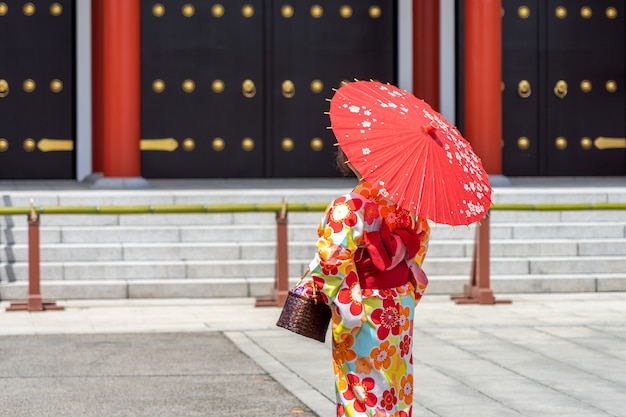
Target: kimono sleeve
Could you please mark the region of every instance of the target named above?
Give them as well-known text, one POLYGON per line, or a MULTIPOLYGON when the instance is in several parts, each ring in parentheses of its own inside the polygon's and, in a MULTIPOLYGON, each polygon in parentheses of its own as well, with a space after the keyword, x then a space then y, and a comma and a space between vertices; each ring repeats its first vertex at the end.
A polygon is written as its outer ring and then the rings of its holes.
POLYGON ((420 242, 420 246, 418 251, 415 257, 415 262, 421 267, 425 259, 428 248, 430 232, 430 228, 428 223, 426 219, 422 218, 417 218, 417 226, 419 231, 418 235, 420 242))
POLYGON ((358 199, 353 199, 349 196, 345 196, 333 201, 329 206, 318 228, 317 252, 309 266, 313 279, 325 297, 325 301, 329 304, 333 302, 346 276, 352 272, 356 271, 354 260, 354 253, 357 248, 357 239, 362 235, 363 223, 358 211, 362 205, 362 201, 358 199))

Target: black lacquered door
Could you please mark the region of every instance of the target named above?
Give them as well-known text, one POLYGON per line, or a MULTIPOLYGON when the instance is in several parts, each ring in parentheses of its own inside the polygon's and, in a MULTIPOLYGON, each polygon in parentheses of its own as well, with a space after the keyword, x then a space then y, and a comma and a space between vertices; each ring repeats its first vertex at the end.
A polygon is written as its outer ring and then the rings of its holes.
POLYGON ((325 177, 338 175, 334 165, 333 133, 326 128, 329 124, 327 99, 342 82, 358 78, 395 82, 395 1, 354 1, 338 4, 333 1, 232 1, 220 3, 188 0, 150 1, 142 0, 142 176, 149 177, 325 177))
POLYGON ((272 15, 274 30, 272 83, 273 127, 268 139, 273 158, 273 175, 278 176, 333 176, 337 174, 333 161, 335 139, 331 131, 326 128, 330 123, 327 113, 329 106, 327 100, 341 84, 356 79, 374 79, 384 82, 395 83, 396 76, 395 27, 396 14, 393 2, 355 0, 343 2, 327 1, 308 1, 276 2, 272 15))
POLYGON ((48 1, 26 1, 5 0, 0 3, 0 179, 69 179, 75 177, 74 54, 74 3, 68 0, 48 1))
POLYGON ((265 116, 264 47, 264 15, 262 1, 229 1, 222 4, 205 1, 158 0, 142 2, 142 172, 145 177, 255 177, 263 175, 264 161, 263 133, 265 116))
POLYGON ((601 0, 590 2, 579 0, 560 2, 552 0, 548 2, 547 19, 547 42, 546 65, 547 76, 546 137, 547 152, 546 171, 548 175, 584 176, 589 175, 626 175, 626 107, 625 42, 626 32, 625 19, 626 8, 623 1, 601 0))
POLYGON ((502 28, 503 60, 503 88, 502 95, 503 149, 502 160, 505 175, 539 175, 540 159, 542 152, 540 125, 541 90, 546 88, 541 76, 540 57, 539 53, 541 17, 539 5, 540 0, 527 1, 521 0, 504 0, 503 5, 502 28))
POLYGON ((555 1, 532 1, 504 0, 503 6, 503 170, 505 175, 594 176, 626 175, 626 107, 625 44, 624 3, 611 0, 587 2, 581 0, 555 1))

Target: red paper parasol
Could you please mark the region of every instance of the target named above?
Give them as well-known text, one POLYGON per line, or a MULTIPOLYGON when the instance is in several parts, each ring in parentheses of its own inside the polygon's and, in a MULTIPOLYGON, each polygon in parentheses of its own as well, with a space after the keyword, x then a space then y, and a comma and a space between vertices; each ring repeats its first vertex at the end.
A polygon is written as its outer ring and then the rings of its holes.
POLYGON ((394 86, 371 81, 356 81, 345 85, 338 89, 331 101, 330 116, 332 129, 342 149, 352 164, 368 182, 377 187, 388 197, 404 208, 423 218, 429 219, 437 223, 452 225, 468 225, 479 220, 486 215, 491 202, 491 189, 487 175, 480 160, 456 128, 424 101, 394 86))

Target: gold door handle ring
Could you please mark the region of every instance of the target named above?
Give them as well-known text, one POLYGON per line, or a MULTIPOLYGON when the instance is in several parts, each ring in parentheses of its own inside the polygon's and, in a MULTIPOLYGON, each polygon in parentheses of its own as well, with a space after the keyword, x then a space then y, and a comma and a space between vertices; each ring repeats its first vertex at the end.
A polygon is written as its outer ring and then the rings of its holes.
POLYGON ((9 92, 9 86, 8 82, 4 79, 0 79, 0 98, 4 98, 8 96, 9 92))
POLYGON ((531 90, 531 86, 528 80, 521 80, 518 84, 518 88, 517 90, 519 97, 523 98, 527 98, 531 95, 532 91, 531 90))
POLYGON ((295 94, 295 88, 294 83, 290 80, 284 80, 282 84, 282 95, 286 98, 292 98, 295 94))
POLYGON ((563 80, 559 80, 556 84, 553 90, 555 95, 561 99, 562 99, 567 95, 568 91, 568 87, 567 83, 563 80))
POLYGON ((253 81, 249 79, 246 79, 242 84, 242 94, 247 98, 251 98, 255 96, 256 94, 256 87, 253 81))

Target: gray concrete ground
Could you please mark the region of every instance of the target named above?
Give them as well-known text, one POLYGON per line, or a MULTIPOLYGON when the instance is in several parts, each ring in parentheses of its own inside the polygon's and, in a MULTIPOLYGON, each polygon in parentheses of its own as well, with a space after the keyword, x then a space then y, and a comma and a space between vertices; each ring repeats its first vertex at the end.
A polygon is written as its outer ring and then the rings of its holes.
POLYGON ((0 415, 28 417, 45 416, 240 416, 253 417, 261 415, 290 416, 294 413, 311 417, 316 415, 279 384, 251 359, 241 352, 221 333, 160 333, 4 336, 0 345, 0 415))
MULTIPOLYGON (((274 326, 280 311, 277 307, 254 307, 254 299, 168 300, 56 301, 65 311, 27 312, 6 312, 7 302, 0 303, 0 416, 21 416, 249 416, 334 416, 334 393, 330 345, 309 340, 274 326)), ((578 293, 570 294, 498 295, 497 299, 511 299, 513 304, 483 305, 456 305, 445 296, 426 296, 418 307, 415 326, 415 377, 414 416, 471 417, 544 416, 590 417, 626 415, 626 293, 578 293)))

